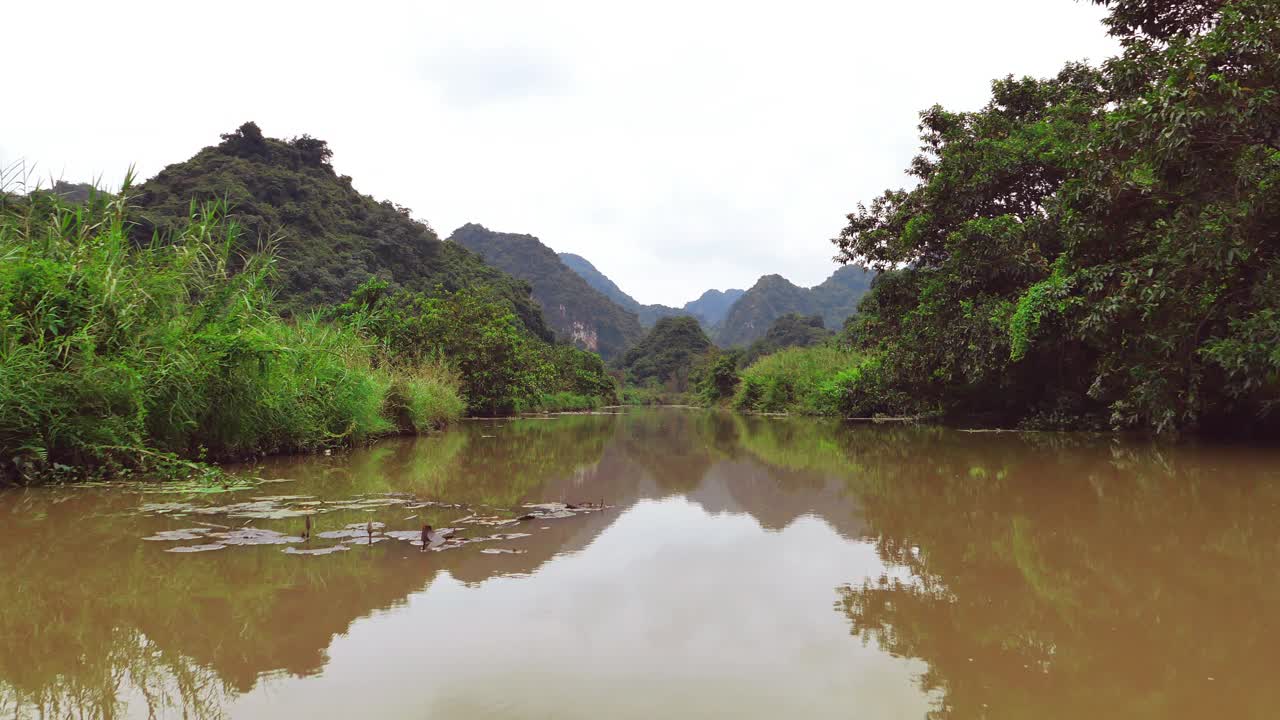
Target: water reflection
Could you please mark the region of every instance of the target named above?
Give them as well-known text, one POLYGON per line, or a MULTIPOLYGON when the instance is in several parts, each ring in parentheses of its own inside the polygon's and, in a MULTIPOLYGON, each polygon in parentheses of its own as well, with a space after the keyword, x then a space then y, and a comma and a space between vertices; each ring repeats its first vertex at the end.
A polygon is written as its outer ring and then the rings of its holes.
MULTIPOLYGON (((1266 676, 1277 659, 1274 570, 1280 546, 1280 467, 1275 453, 1223 448, 1161 448, 1070 436, 1003 436, 675 411, 643 411, 621 415, 473 422, 440 436, 378 445, 349 455, 276 460, 244 472, 296 482, 228 495, 237 501, 282 490, 336 500, 399 491, 427 499, 511 508, 525 502, 605 500, 611 511, 547 523, 511 546, 521 554, 423 553, 395 542, 322 557, 290 557, 275 546, 178 556, 140 538, 190 522, 136 512, 157 497, 101 488, 0 493, 0 716, 118 716, 273 717, 307 710, 322 717, 340 714, 579 717, 707 714, 900 717, 1188 717, 1225 709, 1240 717, 1262 717, 1275 698, 1266 676)), ((342 514, 335 523, 367 519, 413 527, 400 509, 342 514)), ((296 518, 253 524, 296 533, 296 518)))
POLYGON ((1280 466, 1274 453, 1205 448, 1143 448, 1085 443, 1062 437, 980 440, 942 432, 919 457, 888 456, 881 437, 850 438, 844 450, 865 459, 865 472, 850 481, 861 499, 880 556, 890 566, 909 573, 906 579, 873 578, 843 590, 841 604, 855 634, 898 654, 924 660, 930 667, 921 684, 941 694, 933 718, 1275 717, 1280 694, 1271 676, 1280 658, 1280 580, 1274 571, 1280 558, 1280 466))

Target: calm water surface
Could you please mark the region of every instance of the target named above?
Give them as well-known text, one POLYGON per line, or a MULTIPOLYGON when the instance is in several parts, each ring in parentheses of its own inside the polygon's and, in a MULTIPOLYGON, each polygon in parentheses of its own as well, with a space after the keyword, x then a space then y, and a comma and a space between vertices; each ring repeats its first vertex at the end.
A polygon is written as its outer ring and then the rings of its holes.
POLYGON ((1280 710, 1280 453, 1242 448, 1157 446, 1070 435, 973 434, 939 429, 855 426, 813 420, 744 418, 697 411, 643 410, 623 414, 469 422, 436 437, 386 442, 350 454, 277 460, 237 471, 244 480, 221 492, 155 492, 155 488, 70 488, 0 492, 0 717, 465 718, 839 717, 884 718, 1270 718, 1280 710), (425 521, 472 541, 425 552, 410 542, 425 521), (313 536, 303 541, 306 515, 314 519, 313 536))

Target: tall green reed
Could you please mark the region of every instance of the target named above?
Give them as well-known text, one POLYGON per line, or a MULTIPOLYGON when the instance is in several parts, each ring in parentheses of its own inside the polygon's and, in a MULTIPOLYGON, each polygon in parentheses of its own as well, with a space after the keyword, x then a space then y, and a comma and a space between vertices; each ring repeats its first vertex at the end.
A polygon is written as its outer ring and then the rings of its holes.
POLYGON ((270 242, 258 253, 242 253, 241 231, 222 200, 191 205, 189 222, 171 236, 138 243, 131 236, 128 200, 133 178, 128 176, 118 195, 94 194, 87 203, 73 205, 37 191, 21 196, 0 193, 0 479, 40 479, 55 474, 111 473, 169 465, 181 459, 220 459, 352 444, 384 433, 427 430, 461 414, 457 377, 434 364, 393 371, 374 367, 370 348, 355 328, 323 321, 318 315, 284 319, 275 312, 270 287, 274 256, 270 242))

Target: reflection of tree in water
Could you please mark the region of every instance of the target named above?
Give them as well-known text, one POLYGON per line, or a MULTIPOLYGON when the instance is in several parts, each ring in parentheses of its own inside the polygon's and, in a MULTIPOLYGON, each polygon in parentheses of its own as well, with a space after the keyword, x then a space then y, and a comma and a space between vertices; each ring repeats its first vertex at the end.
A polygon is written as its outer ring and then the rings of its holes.
MULTIPOLYGON (((233 690, 215 671, 183 654, 173 652, 140 630, 138 621, 144 613, 157 624, 165 623, 165 605, 156 606, 156 585, 165 582, 166 576, 140 552, 127 559, 130 565, 124 576, 109 534, 70 531, 53 516, 63 510, 59 504, 28 502, 15 504, 0 522, 4 551, 0 564, 6 582, 0 585, 0 708, 8 716, 111 718, 122 714, 121 687, 126 682, 140 692, 152 716, 178 710, 185 716, 198 718, 219 717, 224 698, 233 690), (135 572, 146 585, 136 586, 126 574, 135 572), (135 614, 132 622, 121 617, 129 609, 135 614), (111 555, 111 562, 100 562, 102 552, 111 555)), ((78 516, 109 509, 100 505, 79 503, 74 511, 78 516)), ((117 527, 129 521, 119 517, 117 527)))
POLYGON ((445 433, 399 442, 380 443, 356 453, 326 457, 313 456, 275 459, 253 470, 256 475, 298 477, 347 494, 408 493, 423 498, 455 503, 484 504, 507 507, 523 501, 545 484, 597 464, 616 430, 616 416, 565 415, 550 419, 517 419, 488 422, 468 422, 445 433))
MULTIPOLYGON (((253 689, 263 673, 282 670, 297 677, 318 673, 328 661, 325 651, 334 636, 347 631, 354 619, 400 602, 444 569, 475 577, 462 555, 446 554, 429 562, 403 562, 404 549, 383 547, 328 556, 319 562, 285 555, 275 546, 192 555, 170 554, 138 539, 173 525, 169 520, 136 514, 137 497, 117 491, 91 492, 35 492, 27 502, 2 505, 0 575, 11 580, 0 586, 0 703, 16 703, 54 715, 119 716, 123 684, 138 690, 146 701, 195 717, 217 716, 227 697, 253 689)), ((511 505, 597 462, 614 431, 614 418, 565 416, 552 421, 510 421, 497 426, 474 424, 443 434, 400 443, 386 443, 352 454, 277 459, 252 470, 261 477, 305 478, 306 486, 280 486, 329 498, 402 491, 457 502, 511 505), (481 437, 503 433, 502 441, 481 437)), ((568 539, 549 533, 530 544, 530 553, 483 563, 485 567, 530 573, 568 539)), ((367 518, 359 511, 321 516, 327 528, 367 518)))
MULTIPOLYGON (((873 537, 881 554, 907 582, 851 588, 841 598, 857 634, 930 664, 923 683, 940 691, 939 717, 1073 716, 1172 713, 1176 705, 1206 711, 1204 677, 1214 676, 1221 706, 1241 716, 1257 716, 1256 698, 1276 657, 1272 609, 1280 588, 1272 577, 1279 537, 1274 463, 1203 451, 1151 451, 1051 435, 1029 440, 912 428, 878 428, 695 412, 655 411, 626 416, 470 424, 439 436, 381 445, 349 455, 276 461, 261 467, 261 476, 307 478, 307 482, 266 491, 338 497, 401 491, 469 502, 604 498, 624 508, 638 498, 681 492, 711 512, 747 512, 767 528, 782 529, 803 514, 817 514, 847 537, 873 537)), ((315 674, 324 667, 331 642, 357 619, 402 602, 442 572, 469 583, 501 573, 532 573, 560 551, 585 547, 615 516, 614 511, 563 522, 522 541, 523 555, 482 556, 461 551, 428 558, 394 542, 322 558, 295 558, 269 546, 183 557, 138 540, 174 522, 133 514, 139 498, 120 492, 50 491, 0 506, 0 660, 0 710, 14 699, 92 716, 111 716, 124 683, 143 683, 152 701, 211 717, 233 695, 254 689, 263 673, 315 674)), ((360 520, 334 512, 326 524, 360 520)))
POLYGON ((853 633, 898 655, 920 658, 930 665, 921 685, 940 694, 936 718, 1270 717, 1280 696, 1270 674, 1280 660, 1279 578, 1275 572, 1280 555, 1280 480, 1273 457, 1209 451, 1112 448, 1057 436, 1028 443, 1014 438, 974 438, 949 433, 935 437, 928 452, 907 460, 895 449, 882 457, 874 442, 855 448, 868 473, 849 480, 863 502, 882 560, 898 569, 892 576, 841 590, 840 606, 849 617, 853 633))
POLYGON ((76 673, 60 674, 34 686, 26 686, 0 681, 0 715, 13 718, 40 717, 112 718, 121 716, 127 710, 120 696, 125 679, 142 698, 149 717, 174 715, 201 720, 224 717, 223 707, 232 692, 225 682, 212 670, 183 657, 172 657, 153 642, 135 631, 121 629, 114 632, 121 636, 110 644, 111 656, 86 660, 76 673))

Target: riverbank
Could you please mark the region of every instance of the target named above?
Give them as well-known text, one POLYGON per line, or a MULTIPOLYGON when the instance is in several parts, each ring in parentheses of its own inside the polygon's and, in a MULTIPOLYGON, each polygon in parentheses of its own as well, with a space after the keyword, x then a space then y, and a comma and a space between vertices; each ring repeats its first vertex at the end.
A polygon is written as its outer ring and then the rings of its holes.
POLYGON ((430 432, 468 414, 495 414, 512 411, 590 409, 615 400, 614 387, 597 356, 528 336, 509 307, 483 287, 428 294, 392 289, 377 279, 364 283, 346 304, 284 315, 274 302, 272 253, 241 254, 240 229, 221 202, 193 209, 190 222, 167 237, 139 247, 130 235, 129 181, 118 196, 95 195, 85 204, 71 206, 50 195, 0 196, 0 485, 124 477, 138 473, 177 478, 209 472, 207 463, 359 445, 379 437, 430 432))

